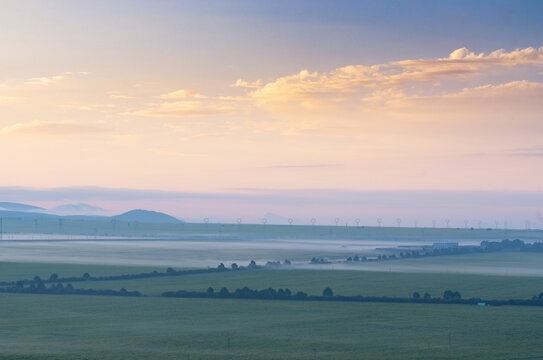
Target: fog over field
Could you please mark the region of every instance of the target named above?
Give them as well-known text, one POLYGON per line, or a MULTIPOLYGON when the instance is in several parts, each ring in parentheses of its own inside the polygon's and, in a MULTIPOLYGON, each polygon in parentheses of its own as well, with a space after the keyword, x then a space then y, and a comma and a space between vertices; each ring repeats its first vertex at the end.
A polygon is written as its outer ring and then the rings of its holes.
MULTIPOLYGON (((122 241, 105 240, 101 241, 34 240, 8 241, 0 243, 0 261, 52 262, 103 264, 150 265, 188 267, 216 266, 221 262, 228 264, 235 262, 245 263, 254 260, 260 263, 271 261, 288 259, 301 262, 308 261, 314 256, 336 258, 349 256, 355 254, 373 254, 376 248, 402 246, 408 243, 400 241, 366 241, 322 240, 290 240, 280 239, 236 241, 230 240, 217 241, 209 240, 201 241, 179 240, 145 240, 135 241, 126 239, 122 241)), ((428 242, 417 242, 416 245, 428 244, 428 242)))
MULTIPOLYGON (((347 257, 356 255, 372 257, 387 253, 383 248, 389 248, 431 245, 433 241, 355 240, 286 239, 234 240, 181 240, 157 238, 153 240, 144 240, 122 239, 112 240, 104 239, 99 241, 58 239, 54 240, 36 240, 4 241, 0 243, 0 261, 9 262, 22 262, 88 264, 190 268, 215 267, 220 263, 230 266, 234 262, 244 266, 254 259, 259 265, 271 261, 290 259, 293 264, 291 269, 340 270, 391 272, 471 274, 510 276, 543 276, 543 262, 539 261, 538 254, 525 253, 489 254, 476 254, 381 261, 344 263, 347 257), (312 257, 329 259, 332 263, 319 265, 309 264, 312 257)), ((479 240, 459 240, 459 245, 479 245, 479 240)))

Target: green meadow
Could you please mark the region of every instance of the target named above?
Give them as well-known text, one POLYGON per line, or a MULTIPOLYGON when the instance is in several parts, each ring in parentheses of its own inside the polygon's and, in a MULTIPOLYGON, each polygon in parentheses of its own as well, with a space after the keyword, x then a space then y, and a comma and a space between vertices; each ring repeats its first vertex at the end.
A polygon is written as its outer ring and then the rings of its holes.
POLYGON ((540 308, 524 307, 484 307, 455 305, 355 303, 326 303, 279 301, 202 299, 136 298, 41 295, 14 295, 2 294, 0 298, 0 358, 11 359, 286 359, 519 359, 543 359, 543 343, 540 338, 543 328, 543 313, 540 308))
POLYGON ((217 292, 223 287, 233 290, 246 286, 252 289, 283 288, 305 292, 311 295, 321 295, 324 288, 331 287, 337 295, 389 296, 394 297, 411 297, 415 290, 422 295, 426 292, 433 296, 441 296, 445 290, 459 291, 464 298, 506 299, 515 298, 526 299, 543 292, 543 278, 539 277, 498 276, 478 275, 422 273, 370 272, 341 270, 336 271, 316 270, 259 270, 177 276, 115 281, 73 282, 74 287, 79 288, 137 290, 146 294, 159 295, 164 292, 180 290, 203 291, 212 286, 217 292))
MULTIPOLYGON (((373 235, 366 240, 339 236, 310 238, 311 227, 304 227, 305 235, 289 232, 275 238, 253 237, 207 237, 202 230, 197 237, 159 238, 135 241, 5 241, 1 243, 0 282, 39 277, 46 279, 54 273, 61 277, 120 275, 165 270, 170 266, 176 269, 205 268, 229 259, 245 266, 252 258, 258 261, 292 259, 294 266, 277 269, 250 270, 126 280, 72 282, 73 287, 88 289, 136 290, 148 296, 135 298, 106 296, 70 295, 0 294, 0 358, 11 359, 360 359, 493 359, 543 359, 543 343, 539 340, 543 330, 543 313, 540 307, 517 306, 483 307, 468 305, 324 302, 227 299, 182 299, 158 297, 162 292, 180 290, 204 291, 209 287, 219 290, 223 287, 233 290, 247 286, 252 289, 285 288, 319 296, 325 287, 331 287, 336 295, 410 297, 414 291, 439 298, 445 290, 459 291, 463 298, 506 299, 515 298, 526 299, 543 292, 543 253, 485 253, 401 259, 377 262, 336 263, 328 265, 310 265, 311 256, 328 256, 332 259, 363 253, 377 253, 371 246, 386 244, 411 244, 415 235, 409 230, 359 228, 360 232, 382 231, 381 237, 373 235)), ((461 241, 478 242, 490 233, 502 240, 498 232, 469 230, 436 229, 437 239, 451 238, 455 233, 464 236, 461 241)), ((523 232, 522 236, 537 240, 538 232, 523 232)))

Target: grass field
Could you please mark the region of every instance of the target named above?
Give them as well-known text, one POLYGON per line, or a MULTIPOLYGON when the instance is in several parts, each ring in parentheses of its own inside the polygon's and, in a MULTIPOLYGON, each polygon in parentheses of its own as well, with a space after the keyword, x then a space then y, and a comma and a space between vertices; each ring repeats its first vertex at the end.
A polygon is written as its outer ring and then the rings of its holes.
MULTIPOLYGON (((0 281, 12 281, 24 279, 33 279, 36 275, 46 280, 51 274, 56 273, 62 277, 79 276, 87 272, 95 276, 114 275, 119 275, 129 273, 137 273, 146 272, 157 270, 154 266, 153 268, 140 266, 117 266, 85 264, 45 263, 27 263, 5 262, 0 262, 0 281)), ((162 271, 165 269, 157 268, 162 271)))
MULTIPOLYGON (((230 299, 177 299, 153 297, 138 298, 60 295, 0 294, 0 359, 309 359, 489 359, 543 359, 543 343, 539 340, 543 330, 543 313, 539 307, 483 307, 463 305, 273 301, 230 299)), ((74 287, 100 289, 129 289, 152 295, 178 289, 203 291, 209 287, 234 289, 246 286, 256 289, 285 288, 317 295, 326 287, 331 287, 337 295, 364 295, 410 297, 414 291, 440 297, 445 290, 459 291, 464 298, 477 297, 492 299, 529 298, 543 291, 543 253, 489 253, 404 259, 391 261, 311 266, 306 262, 313 256, 337 257, 355 254, 367 247, 368 241, 337 239, 296 240, 252 239, 231 240, 222 238, 172 241, 80 242, 1 242, 1 258, 25 257, 26 262, 0 262, 0 280, 32 279, 36 274, 45 279, 55 272, 61 277, 80 276, 86 272, 96 276, 162 271, 168 266, 184 268, 216 266, 218 260, 235 260, 244 265, 251 259, 262 260, 300 259, 295 270, 257 270, 117 281, 73 282, 74 287)), ((409 238, 383 240, 410 243, 409 238)))
POLYGON ((180 290, 204 291, 211 286, 217 291, 224 287, 233 290, 247 286, 253 289, 280 288, 289 288, 296 291, 303 291, 312 295, 321 295, 324 287, 331 287, 337 295, 387 296, 402 297, 411 297, 414 291, 421 293, 428 292, 433 296, 441 296, 445 290, 459 291, 464 298, 477 297, 488 299, 504 299, 517 298, 526 299, 543 292, 543 279, 536 277, 493 276, 475 275, 416 273, 365 272, 357 271, 284 270, 263 270, 259 271, 247 271, 153 278, 117 281, 77 282, 72 285, 81 288, 108 289, 118 290, 123 287, 129 290, 137 290, 146 294, 161 294, 162 292, 180 290))
POLYGON ((543 330, 543 313, 539 308, 521 307, 480 308, 476 306, 409 304, 331 303, 235 300, 142 298, 124 298, 40 295, 0 295, 0 358, 19 359, 147 359, 151 358, 170 359, 401 359, 543 359, 543 344, 539 337, 543 330))
MULTIPOLYGON (((460 291, 464 298, 475 297, 490 299, 504 299, 517 298, 526 299, 543 292, 543 277, 540 272, 543 268, 543 254, 523 253, 491 253, 408 259, 371 263, 342 265, 341 270, 330 270, 331 265, 316 266, 315 269, 241 271, 233 272, 112 281, 74 282, 74 287, 117 290, 123 287, 129 290, 137 290, 145 294, 160 294, 165 291, 183 290, 204 291, 210 286, 218 290, 224 286, 232 290, 246 286, 257 289, 274 288, 287 288, 315 295, 320 294, 325 287, 332 287, 337 295, 363 295, 409 297, 415 291, 421 293, 428 292, 433 296, 439 296, 446 290, 460 291), (531 276, 523 275, 511 275, 517 273, 524 274, 529 272, 531 276), (472 271, 463 273, 459 270, 472 271)), ((165 271, 165 267, 157 267, 36 263, 20 263, 2 262, 0 266, 0 281, 30 279, 37 275, 45 279, 55 272, 61 277, 80 276, 86 272, 94 276, 127 274, 154 271, 165 271)))

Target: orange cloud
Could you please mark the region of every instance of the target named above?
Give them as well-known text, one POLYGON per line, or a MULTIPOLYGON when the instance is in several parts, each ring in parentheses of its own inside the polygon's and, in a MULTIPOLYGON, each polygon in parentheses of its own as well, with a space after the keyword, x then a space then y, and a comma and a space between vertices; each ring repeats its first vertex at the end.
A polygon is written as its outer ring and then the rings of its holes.
POLYGON ((0 129, 0 135, 33 135, 56 136, 79 135, 102 134, 112 131, 109 129, 96 126, 63 122, 55 122, 33 121, 28 123, 19 123, 0 129))
MULTIPOLYGON (((321 108, 322 102, 340 102, 346 100, 349 94, 372 92, 371 88, 394 88, 410 82, 421 83, 434 83, 445 78, 463 78, 482 75, 487 68, 494 67, 511 67, 519 65, 543 65, 543 47, 538 49, 531 47, 508 52, 501 49, 486 55, 484 53, 476 54, 465 48, 454 50, 447 58, 404 60, 370 66, 360 65, 351 65, 338 68, 329 72, 320 73, 303 70, 297 74, 282 77, 261 86, 249 94, 256 104, 264 106, 292 102, 296 102, 302 108, 321 108)), ((238 80, 236 84, 245 84, 244 80, 238 80)))
POLYGON ((116 94, 110 94, 110 98, 115 99, 133 99, 136 97, 132 96, 116 94))
POLYGON ((165 94, 159 95, 159 98, 166 99, 177 99, 194 98, 201 99, 208 98, 207 96, 200 94, 195 91, 191 91, 182 89, 175 91, 165 94))
POLYGON ((30 85, 50 85, 69 78, 72 76, 77 75, 87 75, 90 73, 86 72, 64 72, 63 74, 47 77, 36 77, 28 79, 25 83, 25 84, 30 85))
POLYGON ((228 103, 213 101, 178 101, 176 102, 166 102, 152 106, 146 109, 133 112, 127 114, 132 115, 154 117, 189 117, 220 114, 227 113, 237 109, 234 105, 228 103))
POLYGON ((238 79, 236 82, 231 85, 231 87, 250 88, 259 88, 261 85, 260 79, 255 82, 248 82, 241 79, 238 79))

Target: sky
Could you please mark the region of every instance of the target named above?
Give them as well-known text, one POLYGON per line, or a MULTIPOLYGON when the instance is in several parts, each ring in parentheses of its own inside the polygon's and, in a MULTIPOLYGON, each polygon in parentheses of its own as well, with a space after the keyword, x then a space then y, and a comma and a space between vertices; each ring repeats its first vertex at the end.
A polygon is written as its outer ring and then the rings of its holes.
POLYGON ((542 190, 543 140, 543 3, 539 1, 296 1, 0 1, 0 150, 2 161, 0 192, 5 198, 46 206, 83 201, 115 211, 136 207, 167 211, 183 218, 257 218, 269 212, 306 221, 313 213, 324 219, 366 217, 410 218, 428 222, 433 218, 486 219, 489 223, 510 221, 520 228, 527 220, 537 224, 542 190), (450 193, 467 200, 461 205, 451 203, 450 193), (88 197, 88 189, 101 189, 100 196, 88 197), (504 201, 484 202, 490 196, 504 201), (176 196, 148 196, 160 192, 176 196), (35 194, 57 194, 46 199, 35 194), (133 194, 129 199, 111 194, 133 194), (414 202, 408 207, 403 194, 414 202))

